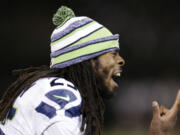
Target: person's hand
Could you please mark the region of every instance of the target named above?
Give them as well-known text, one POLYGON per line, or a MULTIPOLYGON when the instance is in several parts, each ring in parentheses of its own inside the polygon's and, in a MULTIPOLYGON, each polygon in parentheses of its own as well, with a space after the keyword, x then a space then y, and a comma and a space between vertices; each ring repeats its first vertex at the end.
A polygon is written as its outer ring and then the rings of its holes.
POLYGON ((178 111, 180 108, 180 90, 179 90, 174 104, 171 109, 167 109, 166 107, 162 106, 159 107, 158 103, 157 101, 153 101, 152 103, 153 111, 153 118, 151 122, 150 129, 150 135, 168 135, 171 131, 175 125, 177 119, 177 115, 178 111))

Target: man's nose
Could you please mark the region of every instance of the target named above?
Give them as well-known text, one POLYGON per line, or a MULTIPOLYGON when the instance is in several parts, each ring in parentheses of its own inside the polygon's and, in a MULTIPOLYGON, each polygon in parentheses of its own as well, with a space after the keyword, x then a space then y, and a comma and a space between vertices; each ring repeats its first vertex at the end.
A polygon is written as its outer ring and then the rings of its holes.
POLYGON ((119 56, 117 61, 120 66, 126 65, 125 64, 125 60, 120 56, 119 56))

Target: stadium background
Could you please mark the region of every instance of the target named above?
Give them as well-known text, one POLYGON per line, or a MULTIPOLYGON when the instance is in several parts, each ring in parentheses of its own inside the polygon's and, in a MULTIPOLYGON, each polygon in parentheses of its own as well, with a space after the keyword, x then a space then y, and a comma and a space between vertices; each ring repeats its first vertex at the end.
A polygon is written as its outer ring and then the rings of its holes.
MULTIPOLYGON (((140 135, 147 134, 149 124, 152 116, 151 103, 153 100, 157 100, 161 104, 171 107, 174 101, 177 91, 180 87, 180 15, 179 17, 180 9, 176 0, 169 1, 165 0, 113 0, 109 1, 103 0, 56 0, 36 1, 28 0, 24 1, 18 0, 4 0, 0 2, 1 16, 0 23, 1 33, 1 51, 0 55, 1 63, 1 74, 0 78, 1 86, 0 94, 16 79, 11 76, 11 69, 24 68, 30 66, 37 66, 45 64, 49 64, 49 47, 51 31, 56 27, 54 27, 51 20, 58 7, 62 5, 66 5, 72 8, 77 16, 88 16, 96 20, 104 25, 114 33, 120 33, 120 38, 121 48, 120 55, 127 61, 119 83, 120 87, 116 93, 115 97, 106 103, 107 106, 105 116, 105 130, 104 135, 127 135, 140 135)), ((178 113, 179 118, 177 122, 176 129, 172 135, 180 134, 180 112, 178 113)))

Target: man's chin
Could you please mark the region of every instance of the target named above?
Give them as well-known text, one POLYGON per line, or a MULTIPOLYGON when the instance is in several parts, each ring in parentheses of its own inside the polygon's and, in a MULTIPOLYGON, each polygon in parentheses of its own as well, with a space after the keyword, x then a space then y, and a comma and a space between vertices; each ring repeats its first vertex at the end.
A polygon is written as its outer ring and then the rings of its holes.
POLYGON ((96 80, 97 87, 103 99, 112 99, 110 98, 114 97, 114 90, 116 89, 114 86, 113 90, 110 90, 108 86, 107 87, 107 82, 106 84, 104 78, 103 78, 99 75, 97 75, 96 80))
POLYGON ((110 98, 114 97, 114 92, 108 91, 104 91, 102 94, 102 98, 105 99, 112 99, 110 98))

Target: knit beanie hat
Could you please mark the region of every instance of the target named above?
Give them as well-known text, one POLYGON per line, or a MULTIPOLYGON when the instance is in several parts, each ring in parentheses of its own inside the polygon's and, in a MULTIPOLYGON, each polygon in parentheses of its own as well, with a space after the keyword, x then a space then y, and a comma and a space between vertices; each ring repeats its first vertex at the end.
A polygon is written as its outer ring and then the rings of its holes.
POLYGON ((117 34, 113 35, 109 30, 102 25, 90 18, 85 16, 79 17, 75 17, 74 13, 71 9, 64 6, 61 6, 57 11, 53 18, 53 22, 57 27, 53 32, 51 36, 51 56, 50 54, 51 59, 51 63, 50 68, 62 68, 75 64, 79 63, 86 60, 91 59, 98 56, 111 51, 114 50, 118 50, 119 48, 119 35, 117 34))

